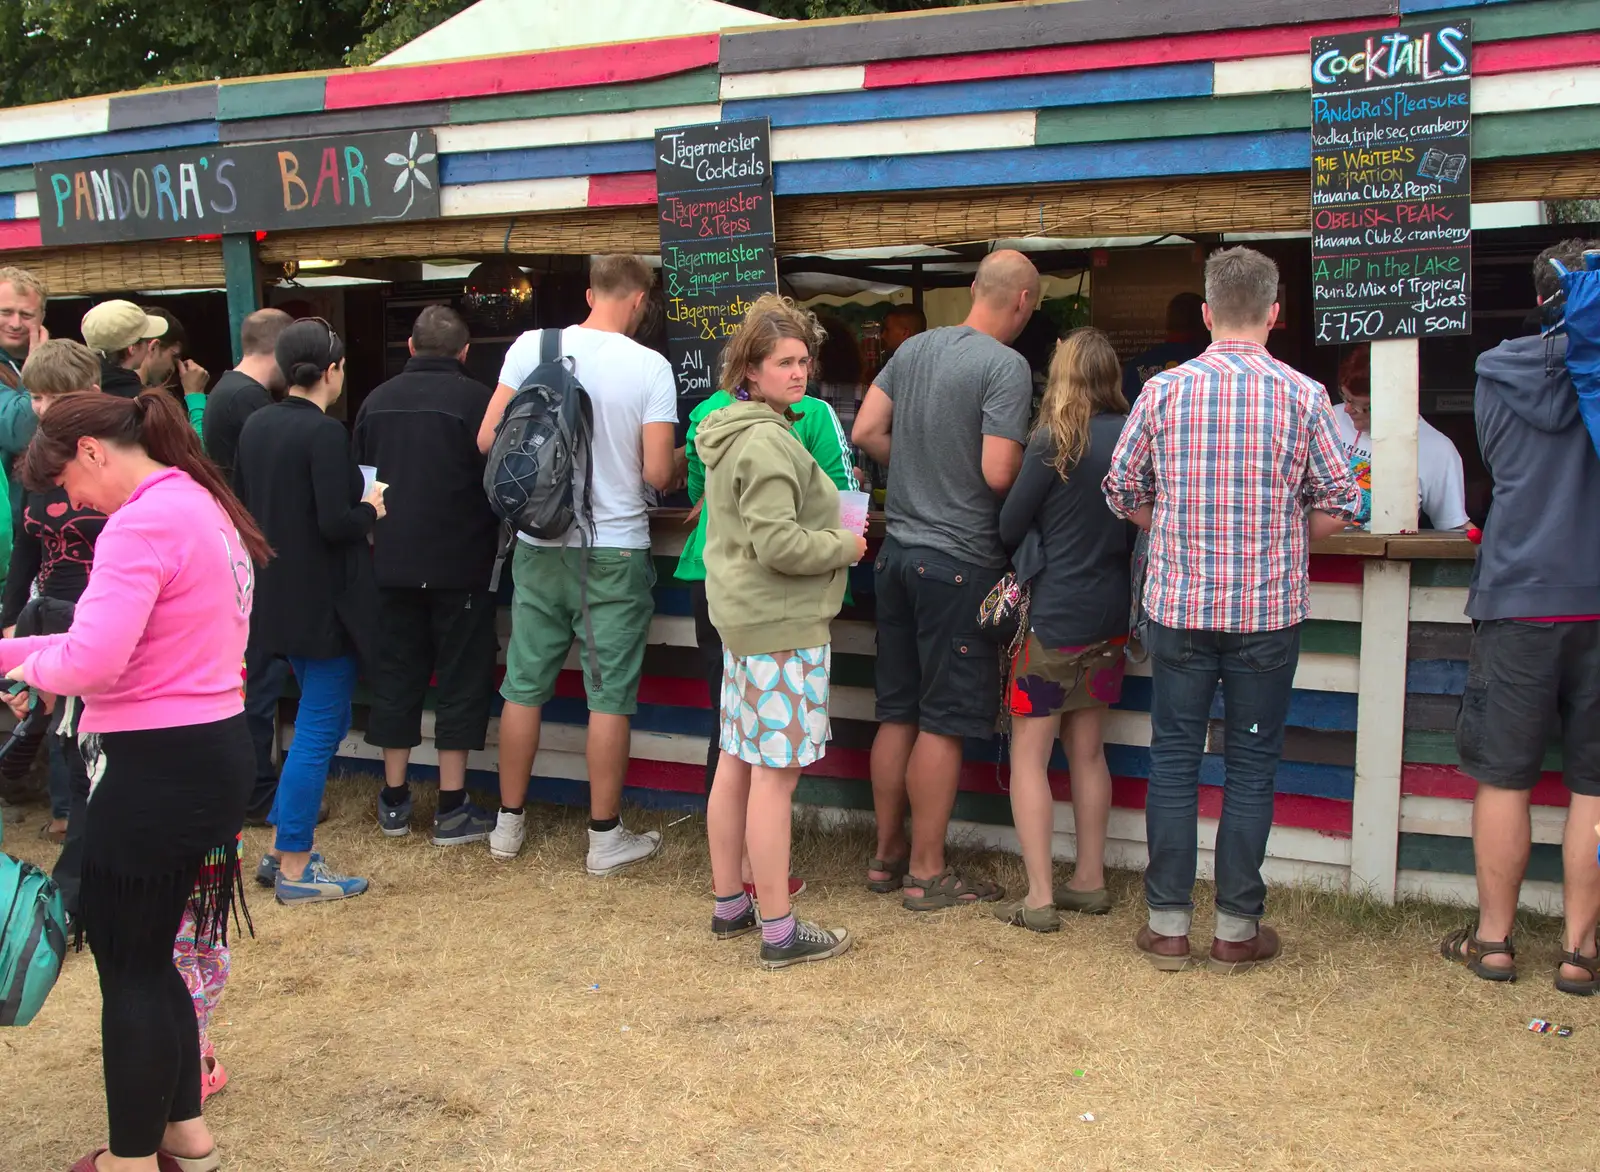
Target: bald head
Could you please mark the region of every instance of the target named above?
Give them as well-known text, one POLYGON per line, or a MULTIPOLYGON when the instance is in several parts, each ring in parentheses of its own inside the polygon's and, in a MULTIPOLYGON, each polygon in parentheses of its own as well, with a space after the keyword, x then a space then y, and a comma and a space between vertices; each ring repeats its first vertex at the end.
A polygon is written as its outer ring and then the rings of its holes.
POLYGON ((999 250, 986 256, 980 264, 972 286, 973 308, 966 323, 1008 344, 1017 337, 1038 306, 1041 283, 1040 275, 1030 260, 1020 252, 1013 250, 999 250))

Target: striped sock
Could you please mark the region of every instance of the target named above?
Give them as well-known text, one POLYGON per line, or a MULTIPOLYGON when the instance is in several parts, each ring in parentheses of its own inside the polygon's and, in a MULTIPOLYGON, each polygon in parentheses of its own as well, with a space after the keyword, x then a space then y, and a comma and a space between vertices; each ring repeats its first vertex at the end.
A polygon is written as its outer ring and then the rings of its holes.
POLYGON ((795 917, 792 911, 788 914, 776 919, 761 919, 763 942, 776 947, 784 947, 793 943, 797 930, 795 917))
POLYGON ((733 921, 745 915, 751 909, 751 902, 748 895, 742 891, 738 895, 731 897, 715 897, 715 917, 724 921, 733 921))

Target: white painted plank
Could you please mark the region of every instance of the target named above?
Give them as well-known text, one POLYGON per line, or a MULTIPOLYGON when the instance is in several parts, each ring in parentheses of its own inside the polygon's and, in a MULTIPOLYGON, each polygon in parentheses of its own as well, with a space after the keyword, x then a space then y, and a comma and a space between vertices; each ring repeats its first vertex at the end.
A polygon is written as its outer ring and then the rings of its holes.
MULTIPOLYGON (((1359 685, 1359 660, 1356 656, 1325 653, 1301 653, 1293 685, 1296 689, 1344 692, 1357 692, 1359 685)), ((1143 663, 1128 663, 1127 675, 1150 676, 1150 666, 1148 660, 1143 663)))
POLYGON ((449 185, 442 188, 440 199, 441 216, 475 216, 582 208, 588 205, 589 177, 581 176, 544 179, 499 181, 481 184, 449 185))
POLYGON ((36 219, 39 215, 39 209, 37 193, 33 191, 25 191, 14 194, 14 218, 19 220, 26 219, 36 219))
MULTIPOLYGON (((1473 804, 1470 800, 1407 795, 1401 802, 1400 832, 1471 838, 1471 821, 1473 804)), ((1568 808, 1535 805, 1531 806, 1532 840, 1537 843, 1558 844, 1562 843, 1568 808)))
POLYGON ((1381 340, 1371 345, 1371 532, 1385 534, 1412 532, 1417 529, 1419 512, 1418 483, 1419 371, 1417 338, 1381 340))
POLYGON ((609 113, 539 118, 439 127, 435 130, 438 152, 443 154, 514 149, 588 143, 618 142, 652 138, 658 128, 720 121, 720 104, 699 104, 609 113))
POLYGON ((1583 66, 1476 77, 1471 81, 1471 106, 1473 115, 1594 105, 1600 103, 1600 66, 1583 66))
MULTIPOLYGON (((1402 870, 1398 876, 1398 891, 1401 896, 1474 908, 1478 900, 1474 876, 1437 872, 1402 870)), ((1541 881, 1523 881, 1518 904, 1524 909, 1551 916, 1561 916, 1563 904, 1561 885, 1556 883, 1541 881)))
POLYGON ((18 143, 103 133, 109 129, 109 98, 97 97, 0 111, 0 143, 18 143))
POLYGON ((1360 689, 1358 695, 1356 756, 1352 816, 1351 886, 1389 904, 1395 899, 1406 681, 1407 631, 1406 600, 1409 592, 1410 562, 1367 559, 1364 564, 1360 689))
POLYGON ((774 130, 772 137, 772 157, 775 162, 905 155, 951 151, 977 151, 1034 145, 1037 111, 1012 111, 906 120, 802 127, 774 130))
POLYGON ((1315 619, 1346 622, 1360 622, 1362 618, 1362 585, 1354 583, 1313 582, 1310 586, 1311 618, 1315 619))
POLYGON ((1464 587, 1413 587, 1410 593, 1409 606, 1409 618, 1414 622, 1456 623, 1465 624, 1471 622, 1464 612, 1469 590, 1464 587))
POLYGON ((752 98, 849 91, 865 88, 865 65, 851 65, 724 75, 721 80, 720 97, 724 101, 752 98))
POLYGON ((1310 56, 1306 53, 1299 54, 1215 62, 1213 91, 1216 96, 1274 91, 1311 89, 1310 56))

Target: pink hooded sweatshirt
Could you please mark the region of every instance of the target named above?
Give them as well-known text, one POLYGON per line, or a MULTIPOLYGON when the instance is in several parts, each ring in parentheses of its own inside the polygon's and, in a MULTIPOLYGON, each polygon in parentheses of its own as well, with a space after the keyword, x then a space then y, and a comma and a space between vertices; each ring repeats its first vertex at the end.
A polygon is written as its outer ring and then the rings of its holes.
POLYGON ((97 542, 88 585, 77 604, 72 628, 64 635, 0 640, 0 674, 21 665, 26 682, 50 694, 83 697, 85 707, 78 727, 85 732, 133 731, 213 723, 243 712, 241 673, 253 594, 254 568, 233 522, 206 489, 181 470, 170 467, 148 477, 108 519, 97 542))

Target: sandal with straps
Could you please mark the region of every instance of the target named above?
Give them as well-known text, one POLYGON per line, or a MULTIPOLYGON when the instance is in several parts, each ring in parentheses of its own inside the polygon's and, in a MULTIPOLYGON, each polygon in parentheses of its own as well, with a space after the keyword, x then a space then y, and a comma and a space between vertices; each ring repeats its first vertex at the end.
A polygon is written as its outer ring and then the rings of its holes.
POLYGON ((885 879, 868 879, 866 884, 869 891, 879 894, 890 894, 900 890, 909 868, 909 859, 887 860, 874 857, 869 859, 866 870, 884 873, 889 877, 885 879))
POLYGON ((1600 990, 1600 956, 1585 956, 1576 950, 1561 955, 1554 982, 1557 990, 1575 996, 1591 996, 1600 990), (1568 965, 1585 970, 1588 975, 1586 979, 1575 980, 1561 976, 1560 965, 1568 965))
POLYGON ((901 903, 906 910, 917 912, 930 911, 982 902, 994 902, 1003 898, 1005 889, 992 882, 968 879, 957 872, 953 867, 947 866, 941 873, 929 879, 916 878, 908 873, 904 881, 905 888, 920 888, 924 893, 920 896, 905 895, 901 903))
POLYGON ((1500 942, 1481 941, 1476 937, 1474 925, 1452 931, 1440 943, 1440 953, 1446 960, 1463 965, 1481 979, 1493 982, 1508 983, 1516 981, 1515 954, 1510 937, 1500 942), (1483 959, 1495 955, 1506 955, 1514 960, 1510 966, 1502 968, 1485 965, 1483 959))

